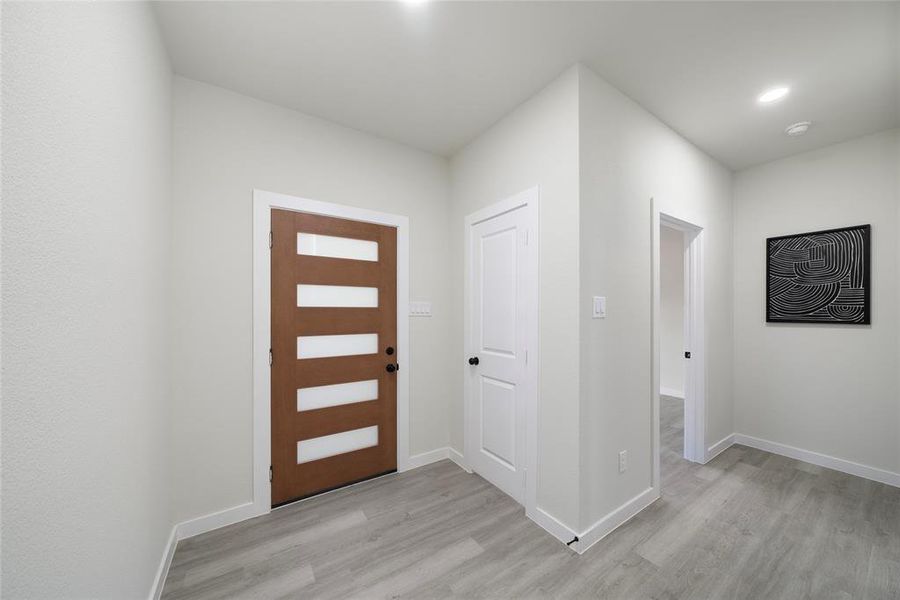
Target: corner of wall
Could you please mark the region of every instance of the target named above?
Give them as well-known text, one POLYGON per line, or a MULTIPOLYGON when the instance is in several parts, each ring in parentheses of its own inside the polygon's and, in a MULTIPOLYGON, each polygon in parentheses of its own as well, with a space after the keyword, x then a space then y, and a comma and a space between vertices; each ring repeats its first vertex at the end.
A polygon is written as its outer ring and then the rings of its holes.
MULTIPOLYGON (((592 529, 630 511, 622 507, 639 506, 652 497, 652 465, 650 365, 651 278, 640 274, 650 271, 652 199, 666 212, 702 226, 711 249, 705 261, 707 285, 708 355, 731 354, 730 270, 731 206, 733 202, 729 171, 585 66, 579 66, 579 90, 580 288, 581 476, 580 526, 592 529), (607 296, 608 314, 604 319, 590 319, 589 298, 594 295, 607 296), (616 453, 626 449, 630 468, 618 474, 616 453)), ((727 366, 712 375, 706 397, 726 398, 710 408, 717 420, 714 436, 732 432, 730 357, 727 366)))
MULTIPOLYGON (((556 422, 558 426, 542 429, 538 465, 538 506, 556 521, 578 524, 579 474, 578 469, 579 406, 577 346, 578 330, 578 254, 572 243, 578 236, 579 207, 578 134, 578 89, 579 67, 573 64, 534 96, 519 105, 451 158, 453 251, 456 258, 451 276, 457 281, 463 280, 462 250, 464 217, 468 214, 535 186, 540 188, 539 236, 541 305, 540 336, 540 397, 560 399, 546 418, 556 422), (573 360, 549 360, 551 356, 568 356, 573 360), (576 274, 568 269, 575 264, 576 274)), ((451 444, 461 446, 463 435, 461 395, 459 403, 453 410, 454 422, 451 444)), ((455 312, 458 331, 462 331, 463 300, 461 292, 457 295, 455 312)), ((550 411, 550 404, 544 400, 537 410, 550 411)), ((460 334, 456 342, 461 356, 462 338, 460 334)))
POLYGON ((900 224, 900 128, 866 135, 745 169, 736 174, 733 187, 734 247, 732 300, 735 308, 732 320, 735 418, 734 428, 740 438, 765 449, 853 473, 900 473, 900 322, 893 309, 900 294, 900 244, 896 242, 900 224), (872 223, 872 325, 864 327, 824 325, 771 325, 764 322, 765 257, 761 253, 766 237, 864 223, 872 223), (816 377, 796 375, 815 371, 816 377), (814 421, 807 416, 815 410, 814 421))

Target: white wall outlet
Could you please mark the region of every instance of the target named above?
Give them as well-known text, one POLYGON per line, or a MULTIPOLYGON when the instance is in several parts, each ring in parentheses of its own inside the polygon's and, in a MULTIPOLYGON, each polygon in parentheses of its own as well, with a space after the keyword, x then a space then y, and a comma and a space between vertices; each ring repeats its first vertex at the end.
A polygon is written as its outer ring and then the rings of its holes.
POLYGON ((619 473, 624 473, 627 469, 627 451, 624 450, 619 452, 618 459, 618 463, 619 473))
POLYGON ((606 296, 594 296, 592 304, 592 318, 596 319, 605 318, 606 316, 606 296))
POLYGON ((431 302, 427 301, 409 301, 409 316, 414 317, 432 317, 432 309, 431 302))

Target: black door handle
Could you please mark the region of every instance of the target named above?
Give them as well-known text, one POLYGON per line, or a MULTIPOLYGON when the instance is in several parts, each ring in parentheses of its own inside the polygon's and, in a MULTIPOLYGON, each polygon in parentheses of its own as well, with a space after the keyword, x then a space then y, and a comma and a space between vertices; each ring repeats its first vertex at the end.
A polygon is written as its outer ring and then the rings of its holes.
POLYGON ((476 357, 470 357, 468 360, 469 365, 478 365, 479 363, 479 359, 476 355, 476 357))
POLYGON ((386 366, 386 370, 388 373, 392 373, 400 369, 398 364, 389 364, 386 366))

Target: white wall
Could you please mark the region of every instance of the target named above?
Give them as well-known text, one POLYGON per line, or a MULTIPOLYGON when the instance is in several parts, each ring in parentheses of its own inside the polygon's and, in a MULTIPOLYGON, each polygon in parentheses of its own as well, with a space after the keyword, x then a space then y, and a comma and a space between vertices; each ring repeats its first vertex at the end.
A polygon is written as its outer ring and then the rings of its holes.
POLYGON ((453 316, 453 349, 449 371, 453 377, 450 442, 458 451, 463 449, 463 407, 462 376, 464 367, 463 340, 463 261, 464 217, 479 209, 534 186, 540 186, 539 236, 540 318, 540 392, 538 412, 538 506, 572 528, 577 525, 578 493, 578 362, 573 355, 577 354, 578 320, 577 298, 578 280, 578 94, 577 69, 572 68, 534 97, 519 107, 459 152, 452 160, 452 210, 450 223, 453 263, 451 278, 455 284, 453 316))
POLYGON ((167 306, 171 205, 171 71, 150 10, 144 3, 3 3, 2 32, 3 213, 2 232, 2 382, 3 412, 2 597, 7 598, 146 598, 171 529, 169 474, 170 390, 167 329, 170 315, 167 306))
POLYGON ((447 160, 203 83, 175 78, 175 158, 174 181, 175 213, 173 301, 174 463, 175 517, 180 521, 248 502, 252 499, 251 294, 251 192, 255 188, 409 216, 411 233, 411 299, 432 300, 434 317, 410 319, 410 452, 416 454, 448 445, 447 411, 454 391, 459 389, 451 327, 457 307, 452 298, 457 282, 449 278, 449 188, 447 160))
POLYGON ((581 377, 582 497, 581 524, 586 527, 651 487, 651 277, 651 198, 655 198, 661 211, 704 228, 707 374, 707 441, 709 445, 732 433, 732 218, 731 173, 583 66, 580 71, 581 268, 580 311, 585 316, 581 333, 581 377), (604 319, 589 319, 592 295, 608 296, 608 316, 604 319), (618 452, 628 450, 628 471, 618 474, 618 452))
POLYGON ((886 470, 900 474, 900 385, 898 381, 898 319, 900 268, 897 239, 900 234, 898 179, 900 147, 898 129, 850 141, 739 172, 735 180, 735 217, 734 320, 736 429, 740 433, 886 470), (872 224, 872 325, 864 326, 765 324, 765 241, 767 237, 867 223, 872 224))
POLYGON ((684 398, 684 330, 684 233, 669 227, 661 226, 660 233, 660 388, 662 393, 684 398))

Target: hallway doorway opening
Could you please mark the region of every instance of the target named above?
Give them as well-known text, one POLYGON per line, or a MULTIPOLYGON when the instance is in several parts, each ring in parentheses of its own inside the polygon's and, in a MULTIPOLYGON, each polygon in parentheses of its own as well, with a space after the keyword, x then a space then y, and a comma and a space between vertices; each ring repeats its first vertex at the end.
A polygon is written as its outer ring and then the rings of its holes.
POLYGON ((685 389, 685 366, 687 349, 685 345, 685 286, 684 282, 685 232, 662 222, 660 226, 659 236, 660 244, 660 318, 659 322, 660 346, 660 458, 662 472, 667 473, 686 456, 684 429, 685 389))
POLYGON ((654 445, 653 486, 660 489, 660 469, 673 469, 684 460, 705 464, 708 455, 705 443, 705 365, 703 277, 703 229, 698 225, 659 211, 654 204, 653 217, 652 366, 652 429, 654 445))

